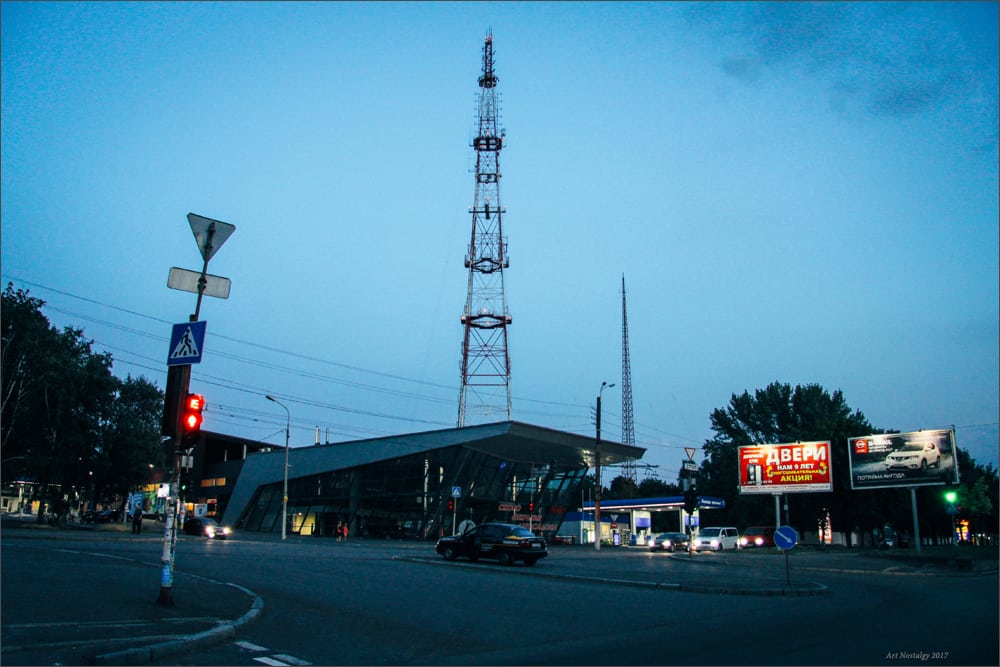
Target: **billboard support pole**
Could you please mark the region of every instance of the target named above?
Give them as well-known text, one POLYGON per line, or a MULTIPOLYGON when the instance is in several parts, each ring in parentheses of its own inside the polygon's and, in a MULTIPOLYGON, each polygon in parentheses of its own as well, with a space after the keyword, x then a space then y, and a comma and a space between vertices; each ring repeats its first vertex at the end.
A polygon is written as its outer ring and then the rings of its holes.
POLYGON ((774 494, 775 506, 775 530, 782 525, 781 519, 780 506, 781 494, 774 494))
POLYGON ((911 502, 915 551, 919 554, 921 551, 921 542, 919 528, 917 503, 916 494, 916 489, 913 485, 909 487, 911 502))

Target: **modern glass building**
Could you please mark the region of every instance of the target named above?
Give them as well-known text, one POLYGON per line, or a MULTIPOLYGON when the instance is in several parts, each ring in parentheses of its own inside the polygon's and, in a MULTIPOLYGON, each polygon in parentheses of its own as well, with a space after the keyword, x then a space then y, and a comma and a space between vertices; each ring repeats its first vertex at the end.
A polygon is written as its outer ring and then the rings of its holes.
MULTIPOLYGON (((581 506, 580 485, 587 472, 596 464, 598 447, 595 439, 513 421, 342 443, 295 448, 289 450, 287 532, 301 535, 332 536, 338 523, 345 523, 353 536, 429 539, 452 533, 456 524, 468 518, 475 522, 502 521, 523 524, 541 535, 554 536, 567 513, 581 506)), ((247 455, 222 519, 239 530, 281 532, 284 449, 247 455)), ((646 449, 604 441, 600 443, 601 465, 613 465, 642 457, 646 449)))

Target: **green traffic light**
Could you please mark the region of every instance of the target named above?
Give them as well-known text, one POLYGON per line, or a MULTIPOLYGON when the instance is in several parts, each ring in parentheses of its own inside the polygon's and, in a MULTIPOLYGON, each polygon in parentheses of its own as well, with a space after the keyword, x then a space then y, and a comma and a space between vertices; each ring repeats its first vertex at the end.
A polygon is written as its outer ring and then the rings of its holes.
POLYGON ((952 503, 956 501, 957 497, 957 493, 954 491, 947 491, 944 496, 947 502, 952 503))

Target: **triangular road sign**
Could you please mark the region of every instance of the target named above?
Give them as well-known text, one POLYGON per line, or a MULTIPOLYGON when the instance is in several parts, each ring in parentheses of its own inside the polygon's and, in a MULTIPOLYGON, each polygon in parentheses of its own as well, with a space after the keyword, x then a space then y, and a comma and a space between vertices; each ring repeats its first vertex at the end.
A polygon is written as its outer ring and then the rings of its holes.
POLYGON ((190 212, 187 217, 198 246, 204 260, 208 262, 217 251, 234 232, 236 227, 232 224, 207 218, 190 212))

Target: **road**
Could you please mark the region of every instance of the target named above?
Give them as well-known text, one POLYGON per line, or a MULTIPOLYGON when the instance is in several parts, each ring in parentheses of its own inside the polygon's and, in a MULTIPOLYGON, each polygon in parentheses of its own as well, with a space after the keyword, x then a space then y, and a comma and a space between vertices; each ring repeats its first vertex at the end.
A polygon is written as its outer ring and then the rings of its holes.
MULTIPOLYGON (((215 543, 192 538, 179 545, 177 582, 233 582, 257 594, 265 603, 259 618, 226 641, 162 660, 156 664, 205 665, 313 664, 546 665, 871 665, 875 664, 994 665, 998 663, 998 587, 996 571, 974 575, 886 568, 884 559, 874 568, 859 556, 793 558, 792 581, 826 586, 820 596, 742 595, 679 591, 667 584, 674 582, 746 586, 748 591, 782 585, 783 561, 777 554, 699 555, 699 562, 687 562, 640 549, 605 549, 599 555, 579 547, 557 547, 534 568, 443 561, 433 553, 433 545, 395 542, 265 541, 244 538, 215 543), (587 575, 594 580, 566 578, 587 575)), ((23 541, 3 536, 3 631, 19 609, 28 617, 36 604, 64 605, 85 618, 87 599, 97 594, 87 568, 107 565, 107 555, 130 563, 158 562, 160 545, 154 540, 23 541), (41 561, 49 568, 72 568, 79 575, 56 591, 45 591, 49 577, 35 577, 33 600, 9 600, 8 590, 24 598, 23 586, 10 583, 32 575, 33 564, 41 561)), ((177 620, 198 617, 198 589, 177 587, 177 620)), ((23 652, 3 656, 3 664, 54 664, 34 661, 43 654, 23 652)), ((150 601, 156 597, 159 580, 155 567, 148 567, 150 601)), ((243 600, 233 614, 246 611, 243 600)))

